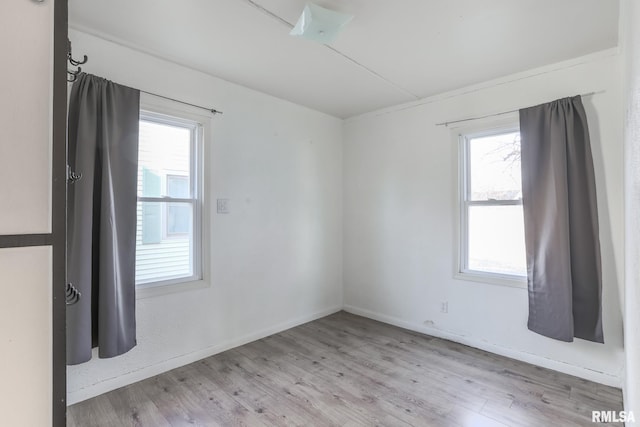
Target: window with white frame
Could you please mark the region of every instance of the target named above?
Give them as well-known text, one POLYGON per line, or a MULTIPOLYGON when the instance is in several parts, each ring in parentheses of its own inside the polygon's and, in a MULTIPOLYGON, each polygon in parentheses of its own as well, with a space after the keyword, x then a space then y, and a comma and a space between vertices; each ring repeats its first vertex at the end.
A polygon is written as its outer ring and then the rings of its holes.
POLYGON ((158 112, 142 110, 140 115, 138 173, 137 228, 136 245, 136 286, 143 288, 197 281, 202 278, 201 263, 201 216, 202 206, 201 199, 202 173, 199 160, 203 135, 203 127, 199 122, 185 117, 162 114, 158 112))
POLYGON ((459 274, 466 277, 489 282, 494 281, 505 284, 522 285, 526 277, 526 262, 520 162, 520 138, 519 127, 515 125, 507 128, 494 129, 460 135, 460 229, 459 274))

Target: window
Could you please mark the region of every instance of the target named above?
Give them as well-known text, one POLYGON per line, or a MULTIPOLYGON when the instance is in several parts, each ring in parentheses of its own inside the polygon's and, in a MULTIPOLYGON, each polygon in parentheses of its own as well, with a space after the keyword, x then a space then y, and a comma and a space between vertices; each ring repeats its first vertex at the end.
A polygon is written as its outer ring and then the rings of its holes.
MULTIPOLYGON (((191 218, 190 207, 179 203, 167 203, 166 219, 166 235, 169 237, 185 237, 189 232, 191 224, 191 218)), ((167 175, 167 196, 177 198, 188 198, 190 185, 189 176, 173 175, 167 175)))
POLYGON ((142 288, 196 281, 202 278, 201 265, 201 213, 202 209, 201 194, 202 175, 199 159, 203 134, 202 125, 194 120, 148 111, 141 111, 139 137, 136 264, 136 286, 142 288))
POLYGON ((520 162, 520 136, 518 127, 511 127, 477 133, 460 134, 460 184, 461 232, 459 274, 466 279, 487 281, 521 286, 526 278, 526 262, 520 162))

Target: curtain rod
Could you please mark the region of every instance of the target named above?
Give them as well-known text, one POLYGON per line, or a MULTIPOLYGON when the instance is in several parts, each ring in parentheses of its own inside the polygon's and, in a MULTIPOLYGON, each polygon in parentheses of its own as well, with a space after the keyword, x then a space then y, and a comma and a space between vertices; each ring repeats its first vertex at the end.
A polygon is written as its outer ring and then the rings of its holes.
MULTIPOLYGON (((439 123, 436 124, 436 126, 447 126, 451 124, 459 123, 463 122, 477 120, 497 116, 504 115, 517 112, 521 109, 512 110, 480 116, 457 120, 439 123)), ((605 92, 606 91, 602 90, 601 91, 585 93, 580 95, 582 97, 586 97, 605 92)))
POLYGON ((218 114, 223 114, 223 112, 215 109, 213 108, 205 107, 198 105, 186 102, 165 96, 150 92, 138 89, 141 92, 150 95, 165 99, 187 105, 197 108, 206 110, 210 112, 215 115, 218 114))
MULTIPOLYGON (((154 93, 135 88, 129 86, 125 86, 143 93, 190 106, 208 111, 214 115, 219 114, 223 115, 223 112, 216 109, 202 106, 190 103, 154 93)), ((75 66, 84 64, 89 60, 85 54, 82 61, 74 60, 71 53, 71 43, 72 42, 68 41, 68 58, 71 64, 75 66)), ((68 82, 75 82, 78 75, 82 72, 81 68, 78 68, 78 70, 73 72, 68 72, 69 75, 73 76, 73 78, 68 80, 68 82)))

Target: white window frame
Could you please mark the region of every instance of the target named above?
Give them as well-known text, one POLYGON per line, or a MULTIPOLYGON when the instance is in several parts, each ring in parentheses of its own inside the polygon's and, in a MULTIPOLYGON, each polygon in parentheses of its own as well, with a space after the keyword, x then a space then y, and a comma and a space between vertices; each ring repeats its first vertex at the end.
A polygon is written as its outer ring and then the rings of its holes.
MULTIPOLYGON (((204 219, 208 217, 208 203, 205 197, 205 184, 208 180, 208 172, 204 165, 211 163, 205 160, 209 152, 206 148, 211 145, 207 142, 211 136, 211 117, 202 114, 199 110, 176 102, 162 99, 142 93, 140 104, 140 120, 148 119, 153 122, 184 126, 192 129, 190 178, 190 186, 193 197, 187 199, 167 197, 138 197, 137 201, 158 202, 182 202, 191 203, 193 207, 193 272, 191 276, 139 284, 136 284, 136 295, 138 299, 202 288, 209 286, 208 256, 209 252, 209 231, 204 219)), ((162 224, 164 234, 165 224, 162 224)))
POLYGON ((458 163, 457 171, 458 189, 456 197, 458 217, 458 237, 454 278, 464 280, 527 289, 527 276, 514 275, 476 270, 468 268, 468 214, 470 206, 505 206, 522 205, 522 200, 506 200, 474 201, 470 200, 470 157, 469 144, 472 139, 514 132, 520 132, 519 123, 516 118, 491 124, 486 123, 455 130, 453 134, 458 146, 458 153, 457 157, 458 163))

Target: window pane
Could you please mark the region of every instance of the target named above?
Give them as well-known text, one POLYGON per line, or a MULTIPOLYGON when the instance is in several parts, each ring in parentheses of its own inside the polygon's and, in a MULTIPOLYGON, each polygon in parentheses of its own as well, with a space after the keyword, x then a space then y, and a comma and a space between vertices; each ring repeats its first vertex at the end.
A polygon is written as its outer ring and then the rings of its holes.
POLYGON ((524 232, 523 210, 521 205, 512 205, 508 206, 469 206, 468 243, 468 268, 472 270, 526 276, 526 260, 524 232))
POLYGON ((192 220, 191 215, 191 204, 171 203, 167 204, 167 235, 186 234, 190 232, 192 220))
POLYGON ((470 200, 517 200, 522 198, 520 160, 520 136, 519 131, 503 134, 471 139, 469 143, 470 191, 470 200))
POLYGON ((175 185, 184 185, 175 183, 173 191, 180 191, 180 196, 172 197, 191 197, 189 185, 190 179, 190 166, 191 162, 190 153, 192 133, 191 128, 141 120, 139 134, 138 185, 138 197, 155 197, 172 196, 170 192, 168 176, 172 175, 180 177, 187 182, 186 186, 176 189, 175 185))
POLYGON ((189 277, 194 274, 193 261, 193 215, 191 203, 138 202, 136 250, 136 284, 141 284, 184 277, 189 277))
POLYGON ((167 178, 167 196, 177 198, 189 198, 190 194, 189 185, 189 181, 188 177, 184 176, 169 175, 167 178))
POLYGON ((138 221, 141 231, 141 240, 144 245, 149 244, 160 243, 162 240, 162 207, 160 203, 144 203, 139 204, 138 221))

